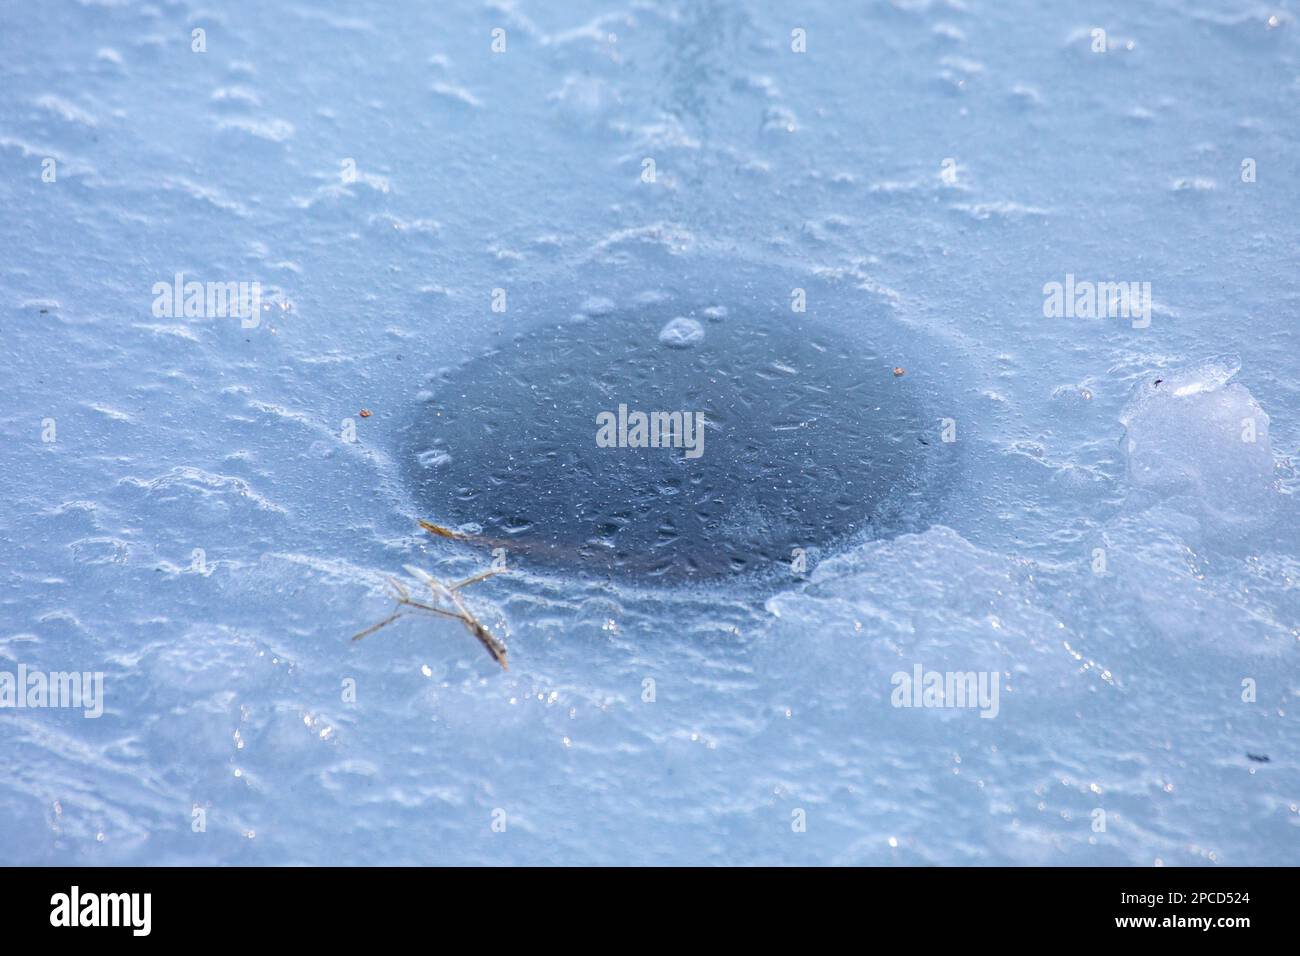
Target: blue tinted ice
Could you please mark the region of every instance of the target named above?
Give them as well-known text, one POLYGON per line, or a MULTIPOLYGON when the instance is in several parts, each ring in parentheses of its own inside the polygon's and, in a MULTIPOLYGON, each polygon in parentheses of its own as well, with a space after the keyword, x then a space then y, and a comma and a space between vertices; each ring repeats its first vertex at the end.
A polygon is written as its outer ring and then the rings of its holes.
POLYGON ((1300 27, 1292 4, 1207 0, 1049 4, 1015 0, 884 0, 862 3, 352 0, 348 3, 49 1, 0 7, 0 501, 0 673, 101 673, 103 706, 0 707, 0 863, 803 863, 1296 864, 1300 820, 1296 717, 1300 680, 1300 360, 1295 337, 1300 299, 1300 27), (357 644, 348 637, 392 611, 386 578, 411 565, 450 581, 488 569, 501 540, 509 571, 466 589, 467 606, 510 647, 504 673, 456 621, 403 620, 357 644), (596 446, 596 415, 628 410, 705 412, 704 452, 596 446), (461 530, 462 540, 422 532, 419 519, 461 530), (926 699, 934 681, 969 695, 926 699))

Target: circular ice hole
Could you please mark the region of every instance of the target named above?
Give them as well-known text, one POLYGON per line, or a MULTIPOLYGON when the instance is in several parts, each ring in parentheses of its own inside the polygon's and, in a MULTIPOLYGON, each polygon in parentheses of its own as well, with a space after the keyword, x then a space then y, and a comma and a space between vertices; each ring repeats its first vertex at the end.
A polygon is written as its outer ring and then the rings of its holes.
MULTIPOLYGON (((486 549, 504 547, 508 563, 671 582, 708 579, 763 569, 788 574, 799 550, 821 552, 849 540, 923 529, 935 498, 932 461, 949 447, 938 441, 937 418, 921 410, 921 375, 895 376, 898 355, 880 356, 860 340, 775 308, 755 314, 732 314, 685 348, 663 348, 661 333, 687 322, 666 304, 589 320, 535 323, 452 369, 429 387, 435 394, 405 426, 403 461, 422 516, 442 526, 482 528, 474 543, 486 549), (444 448, 449 456, 432 469, 418 466, 419 451, 444 448), (653 431, 637 440, 638 412, 653 431)), ((688 329, 672 341, 692 339, 688 329)))

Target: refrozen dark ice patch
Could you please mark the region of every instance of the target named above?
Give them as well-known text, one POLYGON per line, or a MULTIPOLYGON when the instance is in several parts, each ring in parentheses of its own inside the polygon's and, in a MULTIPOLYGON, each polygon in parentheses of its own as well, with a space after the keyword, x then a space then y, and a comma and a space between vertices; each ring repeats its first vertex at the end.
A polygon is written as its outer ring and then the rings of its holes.
POLYGON ((939 421, 922 413, 914 380, 894 375, 895 357, 876 354, 858 340, 777 307, 746 315, 722 307, 682 313, 671 299, 626 311, 603 309, 562 321, 537 321, 504 337, 497 345, 437 377, 406 429, 402 454, 417 503, 427 519, 477 535, 485 545, 505 547, 511 563, 674 582, 766 569, 789 573, 795 548, 815 553, 860 536, 876 537, 924 528, 934 494, 930 456, 939 455, 939 421), (684 426, 703 415, 703 442, 686 427, 680 446, 638 447, 635 413, 683 413, 684 426))

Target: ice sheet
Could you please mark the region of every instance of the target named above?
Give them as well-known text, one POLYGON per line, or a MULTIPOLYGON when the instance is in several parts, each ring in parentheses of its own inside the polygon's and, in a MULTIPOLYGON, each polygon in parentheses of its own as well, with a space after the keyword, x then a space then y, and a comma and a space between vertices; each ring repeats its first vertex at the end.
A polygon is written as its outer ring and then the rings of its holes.
POLYGON ((0 499, 0 668, 104 673, 103 717, 70 708, 0 710, 0 863, 804 863, 1293 864, 1300 861, 1300 791, 1293 710, 1300 690, 1300 537, 1297 532, 1300 365, 1296 350, 1300 67, 1292 5, 1176 0, 1136 5, 1008 2, 712 3, 221 3, 50 0, 0 9, 0 312, 5 330, 0 499), (503 673, 456 621, 406 620, 355 645, 348 636, 391 611, 383 579, 410 563, 451 579, 483 569, 490 555, 420 531, 402 428, 442 373, 480 358, 529 323, 585 312, 593 323, 693 293, 725 323, 741 323, 746 275, 809 298, 802 320, 855 339, 925 397, 935 442, 951 436, 954 470, 907 533, 807 549, 805 572, 671 589, 524 568, 467 589, 469 605, 511 648, 503 673), (257 323, 159 301, 180 281, 260 283, 257 323), (997 707, 910 706, 915 674, 996 679, 997 707), (1051 316, 1048 288, 1137 282, 1136 314, 1091 318, 1083 298, 1051 316))

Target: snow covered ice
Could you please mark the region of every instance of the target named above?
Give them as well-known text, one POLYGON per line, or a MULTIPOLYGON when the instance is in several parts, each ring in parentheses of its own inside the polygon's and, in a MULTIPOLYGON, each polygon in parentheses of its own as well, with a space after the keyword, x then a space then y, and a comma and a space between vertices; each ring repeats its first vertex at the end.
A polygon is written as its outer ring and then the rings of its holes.
POLYGON ((1290 5, 1197 0, 1055 4, 977 0, 876 0, 863 4, 531 2, 289 4, 51 0, 0 9, 0 307, 5 359, 0 425, 0 674, 102 674, 102 712, 0 682, 0 862, 46 864, 1294 864, 1300 861, 1296 710, 1300 690, 1299 351, 1300 26, 1290 5), (393 611, 386 580, 412 565, 450 582, 485 570, 494 555, 474 537, 553 543, 504 551, 511 570, 464 590, 475 616, 510 646, 503 672, 456 621, 406 618, 356 643, 348 638, 393 611), (600 410, 691 411, 746 431, 748 459, 708 428, 699 460, 595 445, 600 410), (658 512, 638 497, 668 469, 693 467, 723 498, 718 512, 658 512), (582 480, 546 472, 533 444, 542 425, 558 459, 595 462, 582 480), (1136 300, 1064 299, 1083 282, 1137 287, 1136 300), (972 688, 963 706, 925 696, 935 686, 972 688), (426 534, 421 519, 469 537, 426 534))

